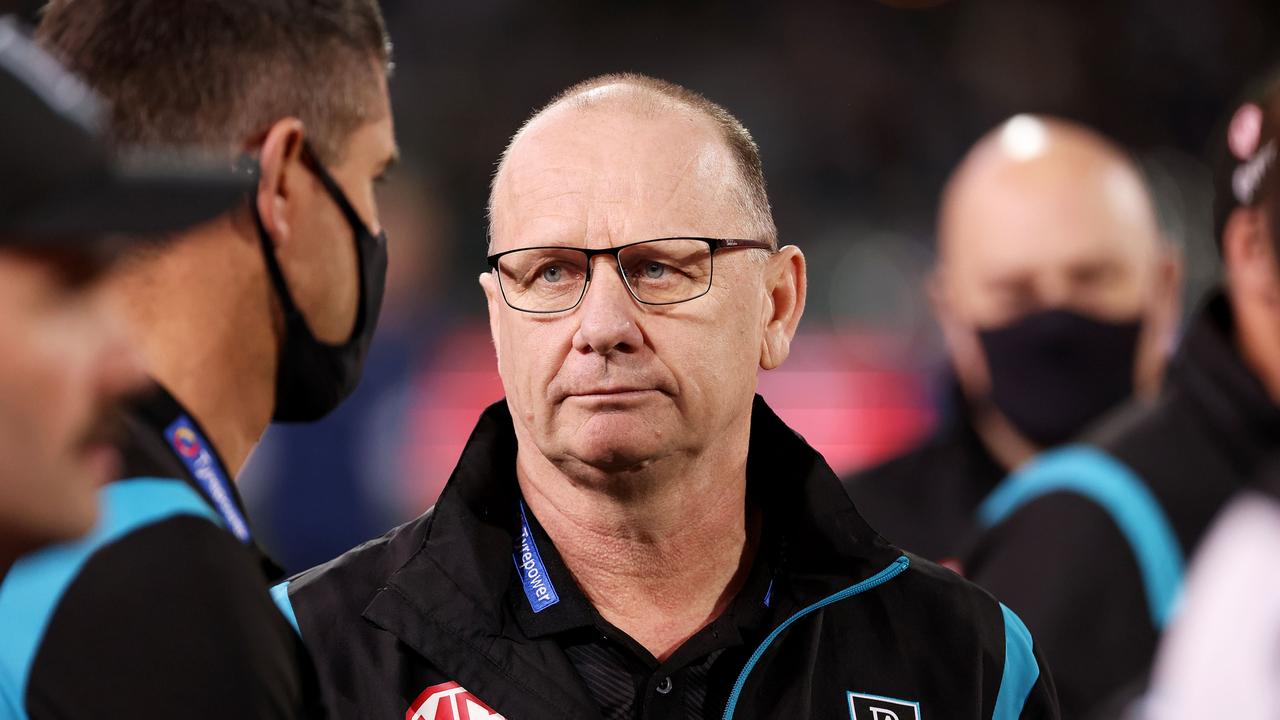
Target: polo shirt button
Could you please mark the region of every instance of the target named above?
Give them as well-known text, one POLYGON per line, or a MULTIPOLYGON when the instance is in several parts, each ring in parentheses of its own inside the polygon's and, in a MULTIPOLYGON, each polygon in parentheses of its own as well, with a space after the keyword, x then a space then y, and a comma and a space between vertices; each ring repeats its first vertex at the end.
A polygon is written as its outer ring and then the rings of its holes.
POLYGON ((671 692, 673 686, 670 676, 661 679, 655 689, 660 694, 665 695, 671 692))

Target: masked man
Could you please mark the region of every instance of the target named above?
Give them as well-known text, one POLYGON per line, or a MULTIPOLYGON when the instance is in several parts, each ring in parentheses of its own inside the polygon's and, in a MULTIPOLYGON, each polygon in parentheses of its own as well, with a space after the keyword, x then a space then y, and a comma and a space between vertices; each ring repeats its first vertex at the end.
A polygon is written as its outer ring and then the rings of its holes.
POLYGON ((1166 385, 1155 405, 1118 416, 1087 437, 1088 443, 1045 454, 1004 482, 980 508, 980 520, 990 528, 965 564, 974 579, 1024 615, 1054 665, 1065 713, 1077 718, 1144 682, 1158 639, 1177 609, 1184 564, 1227 499, 1253 482, 1270 482, 1262 467, 1280 444, 1280 276, 1276 263, 1277 151, 1277 84, 1273 80, 1236 111, 1227 128, 1215 203, 1216 232, 1223 261, 1223 283, 1202 301, 1170 365, 1166 385))
POLYGON ((1065 443, 1110 410, 1134 397, 1149 399, 1157 392, 1178 314, 1179 264, 1158 230, 1152 202, 1137 167, 1118 146, 1084 127, 1048 117, 1016 116, 977 142, 948 183, 940 208, 938 263, 930 291, 949 353, 955 383, 945 419, 934 436, 918 449, 846 480, 857 506, 879 530, 906 548, 938 560, 957 558, 978 531, 976 508, 1000 480, 1039 451, 1065 443))

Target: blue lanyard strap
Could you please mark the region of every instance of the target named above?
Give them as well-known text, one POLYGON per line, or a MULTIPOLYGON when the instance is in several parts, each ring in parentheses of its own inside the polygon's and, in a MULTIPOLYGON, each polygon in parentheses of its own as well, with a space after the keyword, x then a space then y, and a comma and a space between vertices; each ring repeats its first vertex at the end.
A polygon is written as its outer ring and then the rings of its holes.
POLYGON ((529 524, 524 504, 521 500, 519 507, 521 523, 521 533, 514 552, 514 562, 519 573, 526 596, 534 613, 538 613, 558 603, 560 600, 545 567, 529 524))
POLYGON ((247 544, 251 542, 251 534, 246 520, 236 504, 226 472, 212 451, 209 443, 186 414, 180 414, 164 431, 165 438, 212 503, 213 507, 224 520, 227 528, 242 542, 247 544))

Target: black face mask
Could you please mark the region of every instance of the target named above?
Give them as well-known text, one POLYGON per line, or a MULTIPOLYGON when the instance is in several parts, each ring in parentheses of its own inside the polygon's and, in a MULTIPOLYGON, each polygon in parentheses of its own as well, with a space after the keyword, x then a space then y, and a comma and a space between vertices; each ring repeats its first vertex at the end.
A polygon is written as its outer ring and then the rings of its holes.
POLYGON ((278 361, 275 406, 272 420, 286 422, 306 422, 320 419, 335 408, 354 391, 359 382, 384 295, 387 265, 387 239, 384 233, 372 234, 333 178, 319 161, 309 146, 304 143, 303 158, 341 211, 352 230, 358 258, 359 290, 357 316, 350 336, 343 344, 331 345, 317 340, 293 299, 275 253, 271 239, 264 227, 255 202, 251 202, 267 268, 284 313, 285 332, 278 361))
POLYGON ((1030 314, 1006 326, 977 332, 991 374, 991 401, 1024 437, 1041 447, 1055 446, 1072 438, 1107 411, 1133 394, 1138 340, 1142 325, 1140 320, 1116 323, 1102 321, 1059 308, 1030 314))

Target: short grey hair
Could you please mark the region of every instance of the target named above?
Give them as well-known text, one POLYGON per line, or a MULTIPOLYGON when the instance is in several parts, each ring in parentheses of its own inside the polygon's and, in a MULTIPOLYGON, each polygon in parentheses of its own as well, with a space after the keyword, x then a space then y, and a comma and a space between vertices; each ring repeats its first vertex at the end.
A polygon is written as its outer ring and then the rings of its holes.
MULTIPOLYGON (((743 190, 744 209, 761 236, 756 238, 777 245, 777 231, 768 197, 762 161, 757 144, 743 123, 723 107, 697 92, 671 82, 636 73, 617 73, 597 76, 573 85, 560 93, 530 116, 510 139, 498 162, 492 179, 487 211, 489 220, 488 241, 492 245, 492 222, 496 184, 514 144, 530 125, 547 112, 567 102, 582 109, 602 101, 590 91, 610 85, 626 85, 646 92, 654 100, 674 103, 708 119, 714 124, 733 157, 743 190)), ((652 109, 659 109, 656 102, 652 109)))

